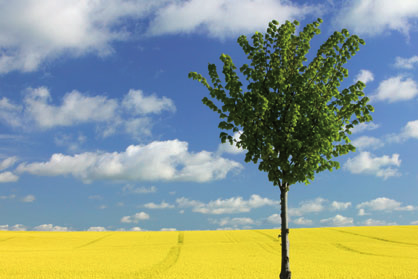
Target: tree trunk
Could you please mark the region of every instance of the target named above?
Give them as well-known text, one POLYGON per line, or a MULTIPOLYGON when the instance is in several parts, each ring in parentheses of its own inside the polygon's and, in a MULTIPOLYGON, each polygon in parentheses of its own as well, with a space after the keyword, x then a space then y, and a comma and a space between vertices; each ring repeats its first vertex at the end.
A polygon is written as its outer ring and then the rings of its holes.
POLYGON ((289 241, 288 237, 289 233, 288 223, 287 202, 288 193, 289 187, 288 183, 283 183, 280 188, 281 194, 280 192, 281 210, 281 242, 282 254, 281 252, 282 257, 281 268, 280 279, 291 279, 291 273, 289 265, 289 241))

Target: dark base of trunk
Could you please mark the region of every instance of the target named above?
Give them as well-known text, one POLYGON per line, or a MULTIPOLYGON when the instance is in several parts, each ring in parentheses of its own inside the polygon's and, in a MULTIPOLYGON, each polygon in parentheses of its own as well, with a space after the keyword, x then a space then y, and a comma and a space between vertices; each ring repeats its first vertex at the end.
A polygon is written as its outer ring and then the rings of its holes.
POLYGON ((288 272, 282 273, 280 273, 280 279, 291 279, 291 273, 289 270, 288 272))

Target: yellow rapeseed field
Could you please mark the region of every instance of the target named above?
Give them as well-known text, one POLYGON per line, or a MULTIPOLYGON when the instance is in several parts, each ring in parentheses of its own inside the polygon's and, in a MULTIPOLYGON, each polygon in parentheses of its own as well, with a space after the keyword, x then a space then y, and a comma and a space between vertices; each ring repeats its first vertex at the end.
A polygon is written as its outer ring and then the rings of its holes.
MULTIPOLYGON (((118 278, 122 279, 159 278, 264 278, 277 278, 280 271, 280 243, 277 237, 279 230, 243 230, 241 231, 196 231, 174 232, 22 232, 0 231, 0 278, 9 279, 87 279, 118 278)), ((397 278, 413 279, 418 277, 418 226, 393 226, 389 227, 367 227, 290 229, 290 260, 293 279, 337 278, 362 278, 366 279, 397 278)))

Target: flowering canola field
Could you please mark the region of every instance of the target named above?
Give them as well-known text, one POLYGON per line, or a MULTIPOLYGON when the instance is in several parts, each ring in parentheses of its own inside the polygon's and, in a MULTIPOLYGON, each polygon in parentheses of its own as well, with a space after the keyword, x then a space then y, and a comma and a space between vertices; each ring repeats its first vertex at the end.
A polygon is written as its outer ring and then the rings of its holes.
MULTIPOLYGON (((0 231, 0 279, 94 279, 121 278, 119 279, 180 278, 277 278, 280 271, 280 242, 277 236, 280 230, 244 230, 240 231, 196 231, 174 232, 22 232, 0 231)), ((363 227, 296 229, 290 229, 290 266, 293 279, 337 278, 400 278, 411 279, 418 278, 418 226, 393 226, 391 227, 363 227)))

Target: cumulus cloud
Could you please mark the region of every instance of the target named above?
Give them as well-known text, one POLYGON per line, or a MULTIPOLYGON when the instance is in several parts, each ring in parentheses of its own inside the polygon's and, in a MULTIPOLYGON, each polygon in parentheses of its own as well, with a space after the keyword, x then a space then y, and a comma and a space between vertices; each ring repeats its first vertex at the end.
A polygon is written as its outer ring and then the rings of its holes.
POLYGON ((353 134, 358 133, 365 131, 368 131, 377 129, 379 126, 379 125, 372 122, 368 123, 363 122, 355 126, 354 127, 351 131, 353 134))
POLYGON ((370 218, 360 223, 363 225, 368 226, 382 226, 393 225, 397 225, 397 223, 395 222, 388 223, 388 222, 381 220, 375 220, 370 218))
POLYGON ((373 156, 370 152, 361 152, 353 158, 348 159, 346 163, 344 164, 344 168, 352 173, 357 174, 370 174, 375 175, 384 179, 394 176, 400 176, 400 174, 396 168, 400 166, 401 162, 399 158, 399 154, 393 154, 392 157, 385 155, 381 157, 377 157, 373 156))
POLYGON ((249 200, 245 200, 241 197, 234 197, 227 199, 219 199, 205 203, 198 201, 194 200, 190 200, 184 197, 176 199, 176 202, 180 208, 186 208, 191 207, 193 212, 196 212, 204 214, 229 214, 236 213, 249 212, 253 209, 265 206, 278 206, 279 202, 271 200, 267 198, 263 198, 258 195, 252 195, 249 200))
POLYGON ((366 83, 370 82, 374 80, 374 76, 372 72, 371 71, 362 69, 358 75, 356 77, 354 82, 361 81, 366 84, 366 83))
MULTIPOLYGON (((109 98, 103 95, 89 96, 76 90, 66 93, 63 97, 60 104, 54 104, 52 96, 49 89, 45 87, 40 87, 36 88, 28 88, 21 105, 12 104, 7 98, 3 97, 0 101, 0 120, 13 127, 20 128, 32 129, 36 127, 44 130, 59 127, 67 127, 85 124, 96 124, 96 129, 102 136, 107 137, 119 131, 123 131, 137 138, 151 135, 152 119, 146 115, 155 114, 159 114, 164 111, 175 112, 175 106, 172 100, 166 97, 159 98, 154 94, 147 96, 140 90, 131 89, 121 100, 109 98)), ((56 139, 58 145, 68 144, 68 136, 64 136, 56 139)), ((80 134, 76 141, 82 142, 85 138, 80 134)))
POLYGON ((270 215, 267 219, 268 222, 274 224, 281 224, 281 218, 280 214, 276 214, 278 213, 270 215))
POLYGON ((157 192, 157 187, 153 186, 149 187, 134 187, 134 186, 130 184, 126 184, 122 189, 124 193, 125 192, 136 194, 148 194, 157 192))
POLYGON ((0 171, 4 170, 14 165, 17 161, 18 160, 16 156, 12 156, 14 157, 9 157, 1 161, 0 162, 0 171))
POLYGON ((160 98, 154 94, 149 96, 145 96, 141 90, 134 90, 132 88, 124 98, 122 102, 122 106, 132 113, 134 114, 141 115, 151 114, 152 113, 157 114, 163 111, 170 111, 175 112, 176 108, 173 101, 169 98, 165 97, 160 98))
POLYGON ((320 212, 326 209, 325 204, 328 201, 322 198, 317 198, 314 200, 303 201, 299 203, 299 207, 295 208, 289 208, 288 212, 290 216, 301 216, 308 213, 315 213, 320 212))
POLYGON ((55 226, 51 224, 43 224, 38 226, 37 226, 33 228, 33 230, 38 231, 60 231, 64 232, 69 231, 68 227, 55 226))
POLYGON ((392 134, 388 136, 389 141, 401 142, 407 140, 411 138, 416 139, 418 139, 418 120, 414 120, 416 121, 410 121, 404 126, 399 134, 392 134))
POLYGON ((385 197, 381 197, 373 200, 361 203, 356 206, 356 208, 361 209, 365 209, 375 211, 410 211, 417 210, 418 208, 418 207, 410 205, 405 206, 401 206, 401 202, 396 201, 385 197))
POLYGON ((382 81, 377 89, 377 93, 373 96, 370 96, 372 100, 384 101, 388 101, 390 103, 401 101, 405 101, 410 100, 414 98, 418 95, 418 84, 411 78, 400 75, 398 76, 389 78, 389 79, 382 81))
POLYGON ((395 66, 395 67, 405 69, 413 69, 416 63, 417 65, 418 63, 418 56, 413 56, 409 58, 396 57, 395 66))
MULTIPOLYGON (((239 154, 244 152, 245 150, 237 147, 235 142, 231 145, 229 141, 227 141, 227 142, 219 144, 217 153, 220 154, 226 153, 233 154, 239 154)), ((240 132, 238 132, 234 133, 233 137, 234 141, 238 141, 240 140, 240 136, 242 132, 241 130, 240 132)))
POLYGON ((364 209, 365 208, 360 208, 358 211, 358 216, 362 216, 369 215, 371 214, 366 213, 364 209))
POLYGON ((418 18, 418 2, 414 0, 404 0, 400 3, 396 1, 388 0, 355 0, 351 1, 345 1, 345 3, 335 18, 338 24, 352 30, 355 34, 375 36, 390 31, 398 31, 408 36, 410 30, 416 25, 416 21, 418 18))
POLYGON ((362 136, 358 138, 357 138, 351 142, 351 144, 360 150, 363 150, 369 148, 373 149, 377 149, 383 147, 384 145, 383 141, 377 138, 373 137, 366 136, 362 136))
POLYGON ((28 195, 22 198, 22 202, 29 203, 34 202, 36 199, 34 195, 28 195))
POLYGON ((144 204, 144 207, 150 209, 170 209, 175 207, 175 206, 164 201, 159 204, 152 203, 154 202, 144 204))
POLYGON ((331 209, 334 210, 344 210, 351 206, 353 204, 350 202, 341 202, 333 201, 331 204, 331 209))
POLYGON ((29 0, 15 0, 10 2, 0 2, 0 58, 0 73, 5 73, 16 70, 27 72, 36 70, 45 60, 52 60, 62 55, 67 55, 75 57, 88 53, 104 56, 113 53, 112 42, 129 39, 129 33, 124 19, 139 19, 149 14, 155 7, 159 7, 164 1, 129 0, 131 1, 117 0, 85 1, 77 0, 62 1, 48 0, 39 1, 29 0))
POLYGON ((214 224, 216 224, 222 227, 226 227, 227 226, 234 229, 243 228, 247 229, 249 228, 256 223, 252 218, 246 217, 232 218, 226 217, 228 218, 223 218, 219 220, 215 220, 211 219, 210 222, 214 224))
POLYGON ((122 217, 120 221, 123 223, 137 223, 142 220, 146 220, 150 219, 150 215, 144 212, 139 212, 131 216, 126 216, 122 217))
POLYGON ((0 225, 0 231, 8 231, 8 227, 10 226, 6 225, 0 225))
POLYGON ((411 225, 418 225, 418 220, 410 222, 411 225))
POLYGON ((17 170, 20 174, 26 172, 34 175, 47 176, 51 176, 72 175, 86 183, 98 180, 129 181, 187 181, 204 182, 221 179, 225 178, 228 173, 233 170, 239 170, 242 166, 236 162, 216 156, 211 152, 203 151, 196 153, 192 153, 188 151, 188 143, 176 140, 170 141, 154 141, 147 145, 131 145, 123 152, 115 152, 111 153, 105 152, 89 152, 78 154, 72 156, 61 154, 55 154, 51 156, 50 160, 46 162, 30 163, 23 163, 18 166, 17 170))
POLYGON ((14 182, 18 181, 19 177, 11 172, 9 171, 4 172, 0 173, 0 183, 5 183, 14 182))
POLYGON ((13 226, 3 225, 3 227, 6 231, 8 229, 10 231, 26 231, 27 229, 27 227, 21 224, 16 224, 13 226))
POLYGON ((155 17, 150 24, 149 34, 153 35, 202 32, 211 37, 222 38, 228 37, 250 32, 264 30, 267 23, 272 19, 276 19, 282 22, 286 20, 302 19, 309 14, 321 14, 320 6, 306 5, 297 5, 289 1, 277 0, 218 0, 214 1, 196 0, 189 1, 172 1, 165 7, 157 11, 155 17))
POLYGON ((108 230, 104 227, 100 226, 91 226, 93 227, 90 227, 86 230, 89 231, 95 231, 99 232, 102 231, 106 231, 108 230))
POLYGON ((353 225, 353 218, 347 217, 337 214, 335 217, 333 217, 325 219, 322 219, 321 218, 320 223, 331 226, 349 226, 353 225))
POLYGON ((292 221, 294 224, 299 225, 304 225, 309 226, 313 224, 313 221, 309 219, 305 219, 304 217, 300 217, 292 221))
POLYGON ((160 231, 176 231, 176 228, 161 228, 160 231))
POLYGON ((11 194, 7 196, 4 195, 0 196, 0 200, 12 199, 16 198, 16 195, 15 194, 11 194))
POLYGON ((129 230, 131 231, 143 231, 143 229, 139 227, 134 227, 129 230))

